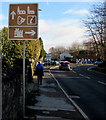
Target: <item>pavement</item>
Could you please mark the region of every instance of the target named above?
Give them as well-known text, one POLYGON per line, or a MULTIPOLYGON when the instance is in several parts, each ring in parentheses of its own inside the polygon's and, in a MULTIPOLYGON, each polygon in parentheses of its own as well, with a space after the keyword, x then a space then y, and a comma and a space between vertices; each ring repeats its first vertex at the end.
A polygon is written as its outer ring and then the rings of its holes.
POLYGON ((49 70, 46 70, 44 73, 43 84, 38 87, 37 82, 37 80, 35 76, 34 75, 33 82, 34 83, 28 83, 26 87, 27 89, 26 88, 27 94, 28 92, 25 102, 26 100, 25 111, 25 119, 32 120, 85 120, 83 116, 81 114, 72 103, 66 96, 63 91, 62 91, 57 83, 53 77, 50 73, 49 70))

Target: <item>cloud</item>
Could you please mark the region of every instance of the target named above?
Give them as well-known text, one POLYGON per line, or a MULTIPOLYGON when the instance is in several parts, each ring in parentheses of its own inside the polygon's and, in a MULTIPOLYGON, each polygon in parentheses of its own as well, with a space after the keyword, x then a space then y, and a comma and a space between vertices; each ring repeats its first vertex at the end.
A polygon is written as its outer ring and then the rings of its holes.
POLYGON ((1 30, 5 27, 9 27, 6 25, 0 25, 0 30, 1 30))
POLYGON ((3 25, 2 21, 7 19, 7 17, 3 16, 5 15, 0 14, 0 31, 4 26, 7 27, 7 25, 3 25))
POLYGON ((54 20, 56 21, 48 20, 49 21, 44 20, 40 20, 39 23, 39 31, 40 37, 42 37, 44 43, 44 47, 47 52, 48 52, 49 48, 59 46, 67 47, 72 46, 70 45, 74 42, 82 42, 85 38, 83 36, 86 29, 85 28, 78 25, 79 21, 80 20, 56 20, 58 21, 54 20))
POLYGON ((62 13, 65 14, 78 14, 76 15, 80 14, 79 15, 89 14, 89 11, 85 9, 80 10, 76 10, 70 9, 62 13))
POLYGON ((1 14, 0 15, 0 20, 4 20, 8 18, 7 17, 1 14))

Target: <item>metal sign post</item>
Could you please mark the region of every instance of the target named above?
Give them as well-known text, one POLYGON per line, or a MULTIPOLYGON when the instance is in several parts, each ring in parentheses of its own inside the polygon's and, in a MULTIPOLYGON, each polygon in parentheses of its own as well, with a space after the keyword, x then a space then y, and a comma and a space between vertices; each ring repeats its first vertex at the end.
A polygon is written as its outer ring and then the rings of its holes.
POLYGON ((10 4, 9 9, 9 24, 8 39, 11 40, 24 40, 23 43, 23 48, 24 46, 23 51, 23 118, 25 115, 25 54, 26 44, 25 40, 34 40, 38 39, 38 4, 33 4, 34 3, 30 4, 10 4))
POLYGON ((24 46, 23 51, 23 118, 25 115, 25 55, 26 45, 26 41, 24 39, 23 44, 23 48, 24 46))

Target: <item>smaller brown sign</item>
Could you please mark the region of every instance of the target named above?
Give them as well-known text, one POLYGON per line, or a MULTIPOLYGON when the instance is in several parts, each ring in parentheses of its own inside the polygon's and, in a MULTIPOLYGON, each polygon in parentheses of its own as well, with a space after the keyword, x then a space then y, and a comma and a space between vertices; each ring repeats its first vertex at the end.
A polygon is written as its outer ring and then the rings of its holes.
POLYGON ((10 39, 11 37, 11 40, 31 40, 37 38, 38 35, 37 31, 37 27, 27 27, 29 28, 23 27, 10 27, 9 36, 10 39))

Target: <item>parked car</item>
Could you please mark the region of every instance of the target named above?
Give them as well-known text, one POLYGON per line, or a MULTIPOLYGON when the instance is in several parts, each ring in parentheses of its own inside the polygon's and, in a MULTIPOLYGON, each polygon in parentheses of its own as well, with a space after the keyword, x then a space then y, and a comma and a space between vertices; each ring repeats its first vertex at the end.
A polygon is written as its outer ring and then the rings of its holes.
POLYGON ((92 61, 85 61, 82 63, 88 64, 92 64, 92 61))
POLYGON ((69 62, 67 61, 61 61, 59 64, 59 70, 71 70, 71 66, 69 62))
POLYGON ((44 66, 51 65, 56 65, 56 62, 54 61, 46 61, 48 62, 44 62, 44 66))
POLYGON ((96 65, 104 63, 100 61, 95 61, 93 64, 96 65))

